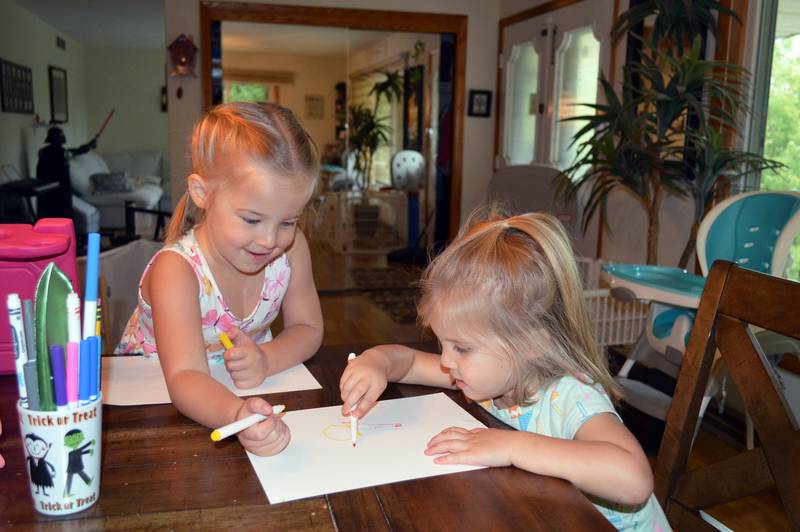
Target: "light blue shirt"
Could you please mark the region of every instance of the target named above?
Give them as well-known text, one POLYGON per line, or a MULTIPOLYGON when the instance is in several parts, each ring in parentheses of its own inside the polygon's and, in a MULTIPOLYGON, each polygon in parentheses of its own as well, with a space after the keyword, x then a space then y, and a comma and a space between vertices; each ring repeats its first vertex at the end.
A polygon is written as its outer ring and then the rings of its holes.
MULTIPOLYGON (((608 396, 599 384, 589 385, 571 376, 564 376, 552 382, 547 386, 537 391, 529 405, 499 409, 491 400, 480 403, 488 412, 508 425, 516 429, 563 439, 573 439, 581 426, 594 416, 603 413, 610 413, 619 418, 608 396)), ((649 531, 662 532, 672 530, 655 496, 652 494, 643 505, 633 507, 610 502, 588 495, 587 496, 597 509, 620 531, 649 531)))

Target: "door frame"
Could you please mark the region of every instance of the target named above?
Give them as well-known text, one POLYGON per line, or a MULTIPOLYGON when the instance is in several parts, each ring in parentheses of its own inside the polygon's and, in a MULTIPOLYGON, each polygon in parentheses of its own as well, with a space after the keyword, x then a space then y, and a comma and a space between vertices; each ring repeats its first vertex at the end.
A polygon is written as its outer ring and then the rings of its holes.
POLYGON ((457 234, 460 222, 463 162, 463 140, 467 30, 468 17, 464 15, 325 7, 238 3, 205 1, 200 3, 202 86, 204 109, 211 107, 211 22, 233 21, 332 27, 362 30, 393 31, 420 33, 453 33, 455 38, 453 113, 453 158, 449 204, 449 234, 452 239, 457 234))

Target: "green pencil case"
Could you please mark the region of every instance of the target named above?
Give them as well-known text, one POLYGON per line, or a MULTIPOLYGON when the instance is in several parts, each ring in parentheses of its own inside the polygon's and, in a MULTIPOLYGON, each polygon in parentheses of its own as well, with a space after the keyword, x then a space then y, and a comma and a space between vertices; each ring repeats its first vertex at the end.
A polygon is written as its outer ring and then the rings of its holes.
POLYGON ((71 281, 54 263, 50 263, 43 271, 37 283, 34 302, 34 324, 40 404, 42 410, 55 410, 53 391, 49 346, 56 344, 66 346, 68 339, 66 301, 68 294, 73 291, 71 281))

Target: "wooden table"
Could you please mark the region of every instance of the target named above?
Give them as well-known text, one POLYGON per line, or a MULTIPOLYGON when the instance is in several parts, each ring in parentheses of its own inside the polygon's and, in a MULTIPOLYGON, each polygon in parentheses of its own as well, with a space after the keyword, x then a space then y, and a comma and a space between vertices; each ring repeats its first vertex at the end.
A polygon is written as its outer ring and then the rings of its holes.
MULTIPOLYGON (((39 526, 61 529, 140 528, 191 529, 228 528, 294 530, 484 530, 613 530, 608 522, 572 484, 561 480, 532 474, 511 467, 486 469, 401 482, 278 504, 269 504, 249 461, 236 438, 215 444, 209 440, 209 430, 179 414, 171 404, 136 407, 104 407, 101 494, 98 502, 89 509, 62 519, 40 515, 33 510, 15 407, 16 387, 12 377, 1 377, 0 382, 0 417, 3 423, 0 451, 8 463, 0 472, 0 528, 8 525, 39 526)), ((285 403, 290 411, 341 404, 337 385, 349 351, 360 352, 364 346, 324 347, 306 364, 323 389, 266 395, 270 403, 285 403)), ((426 387, 390 384, 383 398, 407 397, 440 391, 426 387)), ((461 393, 447 391, 448 395, 488 426, 503 426, 479 407, 465 402, 461 393)))

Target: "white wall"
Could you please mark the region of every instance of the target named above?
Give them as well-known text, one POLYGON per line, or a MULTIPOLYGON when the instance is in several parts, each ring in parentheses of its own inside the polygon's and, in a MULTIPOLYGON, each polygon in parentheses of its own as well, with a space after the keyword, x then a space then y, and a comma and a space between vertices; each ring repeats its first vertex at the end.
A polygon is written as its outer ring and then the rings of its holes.
POLYGON ((224 68, 270 71, 288 71, 295 74, 294 84, 279 84, 280 104, 292 110, 302 125, 315 141, 322 152, 326 143, 333 143, 335 139, 335 130, 336 124, 334 114, 335 91, 334 87, 337 82, 346 82, 347 72, 347 61, 345 57, 326 56, 322 57, 277 54, 233 52, 223 52, 222 64, 224 68), (322 95, 324 99, 323 105, 324 119, 310 119, 305 116, 305 95, 322 95))
MULTIPOLYGON (((261 3, 389 10, 468 15, 467 44, 466 89, 486 89, 494 91, 497 56, 497 33, 499 6, 498 2, 483 0, 439 0, 435 3, 428 0, 388 0, 378 3, 371 0, 284 0, 274 1, 262 0, 261 3)), ((187 139, 193 124, 202 113, 201 66, 198 65, 198 78, 169 79, 169 136, 173 201, 183 193, 188 166, 187 139), (183 98, 178 100, 175 93, 179 84, 183 85, 183 98)), ((492 170, 494 119, 464 117, 464 135, 461 218, 483 201, 492 170)), ((199 0, 171 0, 165 3, 166 42, 170 42, 181 33, 191 35, 198 46, 202 46, 200 40, 199 0)))
MULTIPOLYGON (((34 109, 44 123, 50 121, 50 110, 48 66, 56 66, 67 70, 69 122, 59 125, 65 132, 68 147, 76 146, 87 141, 90 136, 86 127, 84 50, 82 45, 53 28, 37 17, 9 0, 0 0, 0 57, 4 59, 32 69, 33 81, 34 109), (57 49, 55 41, 57 35, 66 41, 66 50, 57 49)), ((28 168, 24 152, 24 131, 34 124, 34 115, 5 112, 0 112, 0 164, 12 164, 24 175, 35 176, 35 168, 28 168)))
POLYGON ((87 47, 85 52, 86 62, 86 76, 87 126, 91 136, 97 132, 111 109, 115 107, 115 113, 100 140, 97 152, 108 153, 131 151, 167 150, 167 114, 160 111, 161 88, 165 81, 165 71, 166 55, 164 49, 150 50, 87 47))
POLYGON ((549 0, 500 0, 500 7, 499 18, 504 18, 532 8, 547 2, 549 0))

